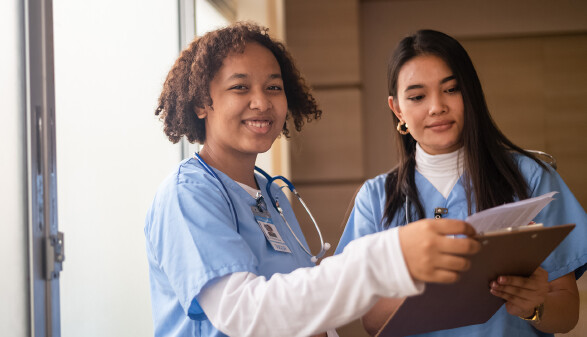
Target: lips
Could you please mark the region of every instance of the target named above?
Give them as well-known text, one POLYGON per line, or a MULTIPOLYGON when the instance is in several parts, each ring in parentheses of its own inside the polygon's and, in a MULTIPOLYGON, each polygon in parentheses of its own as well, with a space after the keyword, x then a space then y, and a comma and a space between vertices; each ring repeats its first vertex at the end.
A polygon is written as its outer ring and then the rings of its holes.
POLYGON ((454 121, 439 121, 435 122, 426 126, 426 128, 431 129, 437 131, 442 131, 451 128, 454 123, 454 121))

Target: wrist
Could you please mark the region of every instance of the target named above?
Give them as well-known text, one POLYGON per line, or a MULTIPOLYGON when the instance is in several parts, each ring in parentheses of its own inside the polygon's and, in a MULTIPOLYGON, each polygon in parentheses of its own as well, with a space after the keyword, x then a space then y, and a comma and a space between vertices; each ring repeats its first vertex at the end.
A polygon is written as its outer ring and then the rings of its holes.
POLYGON ((525 317, 519 316, 520 318, 533 324, 537 324, 541 322, 544 309, 544 303, 542 303, 534 308, 534 310, 533 314, 528 317, 525 317))

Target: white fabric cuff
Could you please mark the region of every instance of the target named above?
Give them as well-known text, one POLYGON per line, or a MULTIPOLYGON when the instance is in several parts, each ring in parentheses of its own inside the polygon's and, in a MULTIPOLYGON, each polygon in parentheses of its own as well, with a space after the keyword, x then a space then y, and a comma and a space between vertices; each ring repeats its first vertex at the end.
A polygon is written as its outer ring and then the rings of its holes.
POLYGON ((362 316, 373 306, 380 297, 403 297, 421 293, 424 288, 423 282, 414 282, 407 269, 400 246, 398 228, 392 229, 360 238, 351 242, 341 254, 324 259, 319 266, 294 270, 288 274, 274 274, 268 281, 264 277, 245 272, 235 273, 226 276, 204 288, 197 299, 207 316, 215 327, 224 333, 233 336, 283 335, 294 336, 307 336, 336 328, 362 316))
POLYGON ((405 261, 399 238, 399 228, 392 237, 393 243, 389 245, 390 255, 395 256, 405 263, 397 263, 395 271, 396 273, 395 277, 398 279, 398 283, 403 287, 406 292, 413 295, 416 294, 421 294, 425 289, 425 282, 417 280, 414 280, 410 274, 405 261))

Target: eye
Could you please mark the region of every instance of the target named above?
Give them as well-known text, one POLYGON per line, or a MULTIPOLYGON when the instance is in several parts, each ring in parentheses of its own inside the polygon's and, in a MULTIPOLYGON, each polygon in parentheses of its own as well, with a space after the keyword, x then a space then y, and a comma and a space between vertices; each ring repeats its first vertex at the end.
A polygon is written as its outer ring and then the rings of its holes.
POLYGON ((415 102, 421 101, 424 97, 424 95, 414 95, 416 96, 411 96, 407 98, 409 100, 415 102))
POLYGON ((247 86, 243 84, 236 84, 238 85, 234 85, 229 88, 229 90, 243 91, 247 89, 247 86))
POLYGON ((278 85, 272 85, 268 86, 267 90, 274 91, 281 91, 283 90, 282 86, 278 85))
POLYGON ((460 90, 459 86, 455 85, 456 86, 451 87, 446 90, 445 91, 450 94, 459 92, 460 90))

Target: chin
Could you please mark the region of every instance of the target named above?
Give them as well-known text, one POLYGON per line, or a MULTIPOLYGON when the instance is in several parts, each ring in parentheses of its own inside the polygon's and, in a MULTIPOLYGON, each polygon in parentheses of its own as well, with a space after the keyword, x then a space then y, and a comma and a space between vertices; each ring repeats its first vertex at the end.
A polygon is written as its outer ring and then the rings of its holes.
POLYGON ((257 144, 253 146, 252 147, 253 151, 260 154, 263 153, 264 153, 270 150, 272 146, 272 142, 271 144, 257 144))
POLYGON ((250 142, 245 145, 247 149, 251 149, 251 152, 255 152, 259 154, 264 153, 270 150, 274 143, 277 138, 277 136, 271 138, 271 140, 270 141, 268 137, 265 137, 261 139, 257 139, 250 142))

